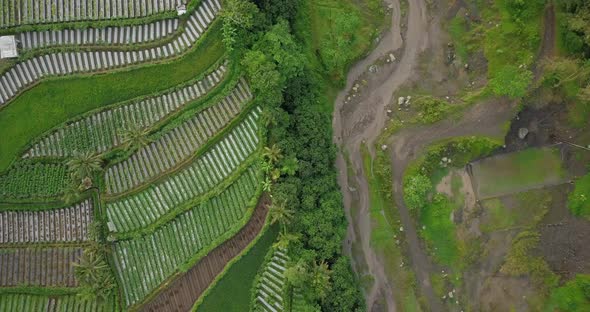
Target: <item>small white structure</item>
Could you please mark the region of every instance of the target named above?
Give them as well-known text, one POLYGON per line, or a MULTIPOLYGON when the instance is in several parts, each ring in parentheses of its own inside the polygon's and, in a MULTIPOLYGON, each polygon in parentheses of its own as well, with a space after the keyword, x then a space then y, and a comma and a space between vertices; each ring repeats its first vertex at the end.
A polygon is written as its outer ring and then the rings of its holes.
POLYGON ((17 46, 16 43, 15 36, 11 35, 7 36, 0 36, 0 59, 11 58, 19 57, 18 56, 17 46))
POLYGON ((183 15, 187 13, 186 5, 185 4, 182 4, 178 5, 176 9, 177 11, 177 15, 179 16, 183 15))

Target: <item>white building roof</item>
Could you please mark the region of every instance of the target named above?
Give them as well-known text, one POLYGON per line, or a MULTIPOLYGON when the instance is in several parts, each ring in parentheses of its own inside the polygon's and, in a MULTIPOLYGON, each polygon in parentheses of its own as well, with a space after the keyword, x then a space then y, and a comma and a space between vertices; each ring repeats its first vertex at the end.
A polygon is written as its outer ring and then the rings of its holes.
POLYGON ((18 56, 17 46, 16 43, 15 36, 11 35, 9 36, 0 36, 0 59, 9 58, 13 58, 18 56))

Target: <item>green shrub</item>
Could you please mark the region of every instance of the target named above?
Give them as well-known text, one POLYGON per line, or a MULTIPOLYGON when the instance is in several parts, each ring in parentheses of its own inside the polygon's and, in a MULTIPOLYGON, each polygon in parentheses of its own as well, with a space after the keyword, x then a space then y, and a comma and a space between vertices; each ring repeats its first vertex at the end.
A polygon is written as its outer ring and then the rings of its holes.
POLYGON ((428 201, 427 197, 429 193, 433 187, 432 183, 429 177, 421 174, 410 176, 404 182, 404 199, 406 203, 411 210, 421 210, 425 206, 428 201))
POLYGON ((447 114, 452 109, 449 103, 443 100, 436 98, 427 96, 417 98, 415 103, 419 113, 418 121, 425 123, 433 123, 442 120, 447 114))

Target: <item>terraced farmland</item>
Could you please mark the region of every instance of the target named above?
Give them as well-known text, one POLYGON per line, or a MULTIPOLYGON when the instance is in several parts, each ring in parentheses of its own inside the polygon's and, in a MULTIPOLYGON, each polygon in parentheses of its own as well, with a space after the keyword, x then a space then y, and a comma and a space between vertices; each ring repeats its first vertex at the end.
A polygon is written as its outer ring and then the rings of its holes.
MULTIPOLYGON (((261 200, 264 176, 261 164, 266 133, 261 121, 263 103, 252 93, 244 71, 230 53, 223 53, 220 23, 214 23, 221 9, 221 0, 190 0, 186 16, 176 17, 177 0, 0 0, 0 27, 15 33, 21 57, 0 75, 0 114, 8 123, 12 122, 11 108, 21 106, 20 96, 31 97, 46 84, 71 84, 96 78, 96 84, 118 84, 119 78, 101 81, 99 77, 126 74, 121 80, 121 95, 89 105, 80 103, 100 94, 89 92, 59 109, 75 111, 61 115, 13 147, 12 155, 0 155, 8 169, 0 173, 0 311, 122 311, 150 307, 161 298, 182 294, 182 301, 163 308, 188 310, 229 262, 243 251, 260 233, 266 222, 268 200, 261 200), (196 67, 166 84, 162 77, 180 72, 187 66, 196 67), (170 293, 168 286, 186 282, 193 279, 185 290, 170 293), (158 78, 150 69, 168 65, 169 69, 158 78), (25 27, 18 26, 71 22, 65 25, 25 27), (200 65, 197 56, 208 60, 200 65), (52 81, 36 84, 47 77, 52 81), (203 37, 212 24, 215 28, 203 37), (150 87, 140 86, 145 80, 150 87)), ((53 89, 46 92, 56 99, 37 101, 28 111, 53 113, 46 103, 66 96, 53 96, 53 89)), ((30 133, 23 125, 21 133, 30 133)))
POLYGON ((185 106, 192 101, 196 100, 206 94, 224 79, 227 69, 226 65, 221 65, 215 71, 201 79, 182 88, 120 106, 98 112, 60 128, 45 136, 31 147, 22 157, 26 158, 51 156, 56 157, 72 156, 75 152, 89 151, 100 153, 107 151, 121 144, 121 132, 137 125, 142 128, 147 128, 164 119, 185 106))
POLYGON ((188 311, 228 263, 231 260, 243 251, 261 231, 265 223, 268 211, 268 201, 263 198, 259 202, 247 224, 236 234, 233 237, 217 247, 203 258, 187 272, 182 274, 142 307, 143 311, 159 312, 178 311, 188 311))
MULTIPOLYGON (((244 83, 240 83, 230 96, 225 98, 217 104, 198 113, 195 117, 168 131, 156 141, 142 148, 126 160, 107 169, 105 177, 107 184, 107 193, 114 194, 125 192, 144 183, 166 171, 172 169, 188 159, 193 154, 205 143, 227 124, 232 118, 236 116, 244 105, 250 98, 248 88, 244 83)), ((247 117, 244 131, 250 131, 244 134, 240 131, 234 133, 249 142, 254 141, 255 132, 258 128, 256 124, 259 111, 255 110, 247 117)), ((242 144, 234 142, 228 144, 242 144)), ((233 141, 231 135, 229 140, 233 141)))
POLYGON ((286 268, 286 264, 290 258, 286 255, 286 251, 277 248, 272 253, 272 257, 266 264, 263 271, 260 274, 258 282, 255 288, 255 294, 254 311, 268 311, 272 312, 281 311, 286 311, 287 298, 286 293, 286 284, 284 275, 286 268))
POLYGON ((52 198, 60 195, 67 182, 67 172, 66 168, 63 164, 51 163, 21 163, 0 175, 0 197, 3 201, 20 199, 43 198, 52 198))
POLYGON ((34 57, 18 64, 0 76, 0 107, 9 101, 21 91, 40 79, 51 76, 60 76, 78 73, 84 73, 108 70, 130 65, 156 61, 180 55, 193 46, 214 20, 221 6, 218 0, 204 0, 191 16, 182 34, 165 45, 143 50, 127 51, 64 52, 54 53, 34 57))
POLYGON ((0 28, 22 25, 33 24, 66 22, 88 20, 98 20, 122 18, 132 18, 143 17, 159 13, 174 11, 181 2, 180 0, 70 0, 3 0, 1 3, 2 14, 0 14, 0 28))
POLYGON ((12 211, 0 212, 0 244, 23 243, 56 242, 79 242, 88 240, 88 230, 93 218, 93 209, 91 200, 86 200, 71 207, 59 209, 40 211, 12 211))
POLYGON ((39 311, 56 312, 67 312, 71 311, 82 312, 111 312, 115 310, 115 306, 112 301, 100 303, 96 301, 83 299, 75 295, 71 295, 52 297, 24 294, 5 294, 0 296, 0 311, 39 312, 39 311))
POLYGON ((79 285, 74 275, 74 269, 71 263, 77 263, 82 252, 82 248, 58 247, 48 247, 46 248, 22 248, 0 249, 0 287, 29 285, 38 286, 50 286, 73 287, 79 285))
POLYGON ((143 298, 180 268, 179 267, 200 252, 208 249, 225 234, 235 229, 244 216, 249 202, 253 202, 259 182, 255 168, 251 167, 247 170, 230 186, 220 194, 198 205, 177 217, 151 234, 137 239, 120 241, 115 244, 114 249, 117 272, 123 283, 123 288, 127 305, 132 305, 143 298))
MULTIPOLYGON (((140 192, 106 204, 107 215, 111 232, 123 232, 135 230, 149 225, 176 207, 182 205, 211 190, 219 183, 237 169, 244 160, 256 150, 258 143, 257 128, 255 123, 250 119, 240 124, 204 154, 199 157, 189 165, 159 183, 155 184, 140 192)), ((113 180, 118 183, 120 190, 122 180, 113 180)))
POLYGON ((82 46, 86 45, 90 46, 103 45, 128 45, 152 42, 164 39, 175 33, 179 27, 179 19, 168 19, 147 24, 115 27, 52 30, 23 32, 16 35, 16 39, 20 41, 22 50, 30 50, 48 47, 71 46, 82 46))

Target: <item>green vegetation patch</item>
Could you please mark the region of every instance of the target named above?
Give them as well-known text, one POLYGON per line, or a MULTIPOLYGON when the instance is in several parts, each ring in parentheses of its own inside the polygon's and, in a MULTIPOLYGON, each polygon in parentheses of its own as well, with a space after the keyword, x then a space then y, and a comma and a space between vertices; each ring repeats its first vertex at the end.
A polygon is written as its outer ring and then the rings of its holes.
POLYGON ((272 226, 265 232, 251 249, 230 267, 223 276, 209 291, 203 299, 201 304, 197 307, 197 311, 201 311, 206 312, 211 311, 238 312, 247 311, 251 301, 251 290, 256 275, 264 261, 265 256, 278 234, 279 230, 279 226, 272 226))
POLYGON ((575 188, 573 192, 569 195, 568 200, 568 207, 572 213, 577 216, 583 217, 590 220, 590 173, 575 181, 575 188))
POLYGON ((7 201, 41 199, 54 198, 60 195, 70 180, 67 173, 66 166, 61 163, 44 163, 27 161, 23 161, 12 167, 0 177, 0 202, 7 201))
POLYGON ((224 47, 220 40, 220 24, 214 23, 211 28, 198 44, 196 48, 180 59, 168 63, 149 65, 139 68, 106 74, 53 79, 44 81, 6 105, 0 112, 0 131, 3 135, 3 139, 0 145, 0 172, 4 170, 17 158, 24 147, 34 138, 55 126, 71 118, 90 110, 143 95, 153 93, 167 89, 193 78, 209 68, 224 55, 224 47))
MULTIPOLYGON (((473 27, 469 34, 469 39, 454 40, 459 43, 464 41, 476 46, 483 48, 484 54, 488 62, 488 77, 490 81, 491 90, 498 95, 506 95, 512 97, 523 97, 532 79, 532 72, 528 69, 533 63, 541 41, 541 34, 544 7, 546 0, 517 1, 507 0, 499 0, 480 5, 482 23, 473 27)), ((453 21, 450 26, 450 32, 453 37, 461 37, 461 21, 453 21)), ((462 44, 458 44, 458 53, 462 53, 462 44)))
POLYGON ((401 223, 397 208, 394 203, 391 176, 391 169, 388 154, 379 149, 375 160, 372 159, 366 146, 362 145, 362 151, 364 170, 369 185, 370 195, 369 193, 371 219, 373 223, 371 235, 371 243, 382 256, 385 261, 386 272, 388 279, 397 283, 396 301, 397 309, 405 311, 420 311, 420 306, 414 289, 415 285, 415 276, 407 265, 399 265, 406 262, 402 251, 403 235, 398 230, 401 223))
POLYGON ((590 274, 579 274, 572 280, 571 280, 564 285, 553 290, 549 302, 545 311, 581 312, 588 311, 588 307, 590 307, 590 274))
POLYGON ((379 2, 374 0, 353 1, 349 0, 318 0, 309 2, 307 6, 311 31, 311 45, 314 51, 318 52, 320 61, 328 74, 338 80, 345 79, 345 70, 355 60, 362 56, 370 47, 379 27, 383 24, 384 12, 379 2))
POLYGON ((450 266, 455 264, 459 258, 460 254, 459 242, 456 236, 456 227, 452 219, 452 216, 455 206, 444 194, 436 193, 431 202, 426 205, 420 212, 420 222, 423 226, 420 233, 426 242, 434 257, 439 263, 450 266))
POLYGON ((550 196, 545 190, 533 190, 528 192, 522 193, 506 198, 495 198, 482 201, 485 213, 485 217, 481 225, 481 229, 485 232, 490 232, 500 230, 511 229, 517 227, 525 227, 532 226, 539 222, 549 209, 550 196))
POLYGON ((477 162, 473 164, 473 176, 476 182, 476 191, 479 199, 482 199, 515 193, 545 186, 558 184, 565 181, 567 175, 566 171, 563 167, 559 150, 551 148, 532 148, 523 151, 491 157, 477 162))

